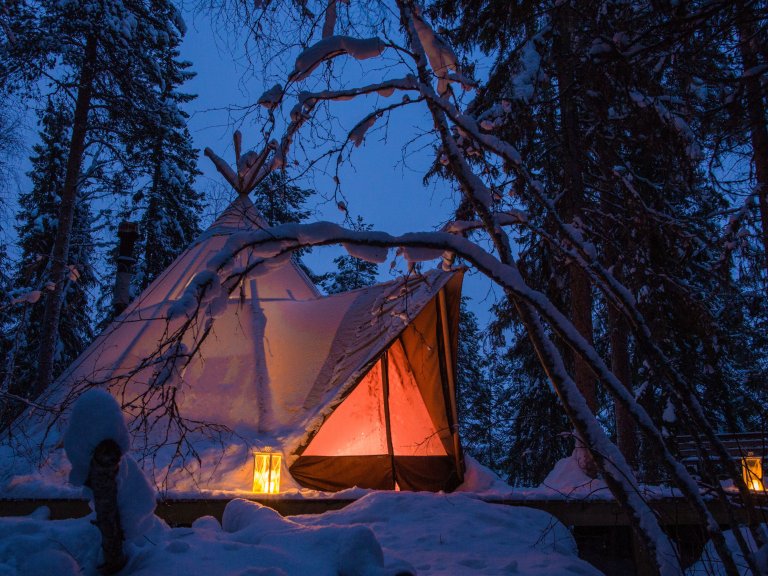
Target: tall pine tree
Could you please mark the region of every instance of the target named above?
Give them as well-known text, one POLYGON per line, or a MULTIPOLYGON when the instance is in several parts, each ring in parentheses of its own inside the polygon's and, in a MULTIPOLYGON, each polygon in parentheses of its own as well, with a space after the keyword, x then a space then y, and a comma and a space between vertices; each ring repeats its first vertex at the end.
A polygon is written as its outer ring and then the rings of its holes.
POLYGON ((301 222, 307 219, 311 213, 305 205, 315 191, 302 188, 292 183, 284 171, 271 172, 254 190, 252 196, 254 205, 269 226, 275 226, 280 224, 301 222))
MULTIPOLYGON (((36 376, 41 325, 44 314, 43 295, 50 291, 50 272, 54 241, 58 224, 58 207, 66 170, 67 144, 71 127, 71 116, 61 102, 50 99, 41 116, 40 142, 33 147, 32 169, 28 174, 33 188, 19 197, 20 211, 17 216, 17 230, 21 255, 12 280, 13 294, 19 302, 13 306, 10 330, 10 344, 3 368, 3 381, 5 389, 21 397, 30 398, 30 384, 36 376)), ((92 327, 89 313, 91 297, 90 290, 96 285, 90 259, 93 250, 90 209, 81 196, 77 196, 69 258, 66 264, 67 273, 63 290, 63 313, 57 336, 59 344, 54 357, 54 375, 58 373, 78 356, 92 339, 92 327)), ((6 407, 4 417, 12 416, 20 406, 13 404, 6 407)))
MULTIPOLYGON (((305 204, 314 193, 314 190, 302 188, 291 182, 286 172, 282 171, 271 172, 252 192, 253 204, 269 226, 274 226, 287 223, 296 223, 305 221, 311 213, 305 204)), ((303 260, 302 256, 310 252, 312 248, 306 248, 293 252, 292 257, 307 276, 317 286, 324 282, 325 276, 315 274, 303 260)))
POLYGON ((131 137, 138 130, 146 132, 161 123, 164 83, 161 63, 173 39, 184 33, 184 23, 171 0, 85 0, 50 3, 37 3, 20 1, 12 3, 6 28, 8 32, 1 47, 3 52, 0 80, 4 85, 16 84, 36 87, 41 76, 58 79, 61 86, 72 87, 74 105, 71 130, 67 146, 67 158, 49 274, 52 290, 46 291, 44 299, 45 311, 41 326, 38 373, 30 388, 29 395, 36 396, 51 382, 54 373, 59 330, 65 300, 64 293, 73 238, 73 228, 84 159, 90 147, 97 146, 117 164, 116 170, 129 170, 125 147, 136 141, 131 137))
POLYGON ((182 84, 195 76, 189 69, 192 64, 178 60, 181 35, 175 34, 168 39, 161 64, 160 105, 156 112, 156 122, 131 135, 132 145, 136 150, 137 164, 145 165, 151 179, 146 187, 133 197, 143 208, 139 229, 140 239, 137 252, 140 256, 136 277, 138 290, 143 290, 183 251, 200 232, 199 218, 202 207, 202 195, 193 188, 195 177, 200 173, 196 165, 197 150, 192 147, 190 135, 186 125, 188 117, 182 106, 195 98, 178 90, 182 84))

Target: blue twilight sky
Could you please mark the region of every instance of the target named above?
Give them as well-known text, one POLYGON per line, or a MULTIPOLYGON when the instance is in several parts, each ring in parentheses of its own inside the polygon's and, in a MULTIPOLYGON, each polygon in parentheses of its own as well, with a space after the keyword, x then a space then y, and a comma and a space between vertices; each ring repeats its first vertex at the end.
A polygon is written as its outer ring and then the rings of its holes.
MULTIPOLYGON (((423 187, 422 178, 432 161, 432 148, 421 149, 431 140, 424 139, 410 147, 405 162, 402 148, 414 135, 432 127, 425 106, 416 104, 394 112, 387 128, 369 131, 363 146, 354 149, 352 159, 341 172, 342 189, 352 217, 359 215, 376 229, 393 233, 432 230, 444 223, 454 209, 447 183, 437 180, 428 188, 423 187)), ((185 14, 188 30, 182 49, 182 58, 191 61, 197 76, 183 87, 199 97, 186 107, 191 116, 190 127, 196 147, 202 150, 198 166, 203 172, 198 184, 208 197, 212 213, 223 209, 233 196, 202 151, 207 145, 227 161, 233 162, 232 133, 236 127, 243 131, 243 149, 258 148, 263 141, 256 116, 244 116, 239 110, 255 103, 260 95, 275 83, 254 75, 247 67, 242 51, 232 52, 232 46, 239 47, 243 41, 227 36, 227 47, 222 39, 224 31, 217 29, 205 16, 189 13, 185 14)), ((464 292, 474 300, 473 309, 485 320, 485 312, 493 299, 489 282, 469 273, 464 292)), ((341 102, 332 104, 332 113, 348 130, 371 109, 364 103, 341 102)), ((335 202, 318 198, 312 219, 333 221, 343 224, 344 214, 337 209, 335 202)), ((327 196, 333 194, 334 184, 332 177, 317 171, 309 178, 304 178, 299 184, 327 196)), ((318 273, 331 269, 333 257, 341 252, 338 248, 318 249, 307 261, 318 273)), ((382 76, 373 77, 365 67, 354 64, 344 71, 351 85, 367 84, 382 76)), ((380 265, 380 277, 386 279, 389 273, 389 264, 380 265)), ((278 128, 274 137, 282 135, 278 128)), ((283 78, 291 71, 286 68, 283 78)))

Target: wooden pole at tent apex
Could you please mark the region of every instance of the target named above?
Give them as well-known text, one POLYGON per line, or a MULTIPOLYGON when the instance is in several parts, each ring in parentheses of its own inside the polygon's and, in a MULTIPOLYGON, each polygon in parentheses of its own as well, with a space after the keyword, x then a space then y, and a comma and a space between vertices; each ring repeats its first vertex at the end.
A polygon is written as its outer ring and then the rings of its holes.
POLYGON ((210 148, 206 147, 204 151, 205 155, 209 157, 218 171, 239 195, 247 195, 271 172, 275 169, 274 159, 268 163, 267 160, 278 147, 277 142, 273 141, 267 142, 261 152, 250 150, 241 155, 242 145, 242 135, 239 131, 235 131, 233 137, 235 156, 235 164, 234 169, 224 160, 213 152, 210 148))

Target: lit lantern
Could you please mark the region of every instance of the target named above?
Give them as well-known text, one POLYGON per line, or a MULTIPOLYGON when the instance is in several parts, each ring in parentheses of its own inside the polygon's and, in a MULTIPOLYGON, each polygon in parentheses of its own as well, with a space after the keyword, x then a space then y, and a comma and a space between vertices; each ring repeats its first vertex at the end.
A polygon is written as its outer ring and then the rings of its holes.
POLYGON ((764 491, 763 479, 762 462, 761 457, 750 456, 742 458, 743 477, 745 482, 750 490, 759 491, 764 491))
POLYGON ((281 461, 282 454, 274 452, 254 452, 254 465, 253 492, 258 493, 279 493, 280 487, 281 461))

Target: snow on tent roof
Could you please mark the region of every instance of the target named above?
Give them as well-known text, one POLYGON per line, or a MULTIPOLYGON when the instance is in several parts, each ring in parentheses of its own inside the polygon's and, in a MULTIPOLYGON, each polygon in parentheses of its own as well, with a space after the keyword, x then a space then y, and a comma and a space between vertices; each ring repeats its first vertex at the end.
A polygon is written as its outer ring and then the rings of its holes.
MULTIPOLYGON (((225 309, 212 319, 202 310, 194 318, 169 318, 168 311, 190 281, 235 232, 267 226, 246 196, 241 196, 105 330, 40 399, 40 404, 59 407, 58 413, 31 410, 14 425, 17 454, 44 444, 50 449, 57 447, 72 404, 80 393, 94 386, 106 387, 119 400, 128 419, 135 454, 162 484, 181 490, 200 489, 249 490, 252 472, 251 451, 259 447, 283 451, 291 467, 325 420, 380 359, 387 347, 397 340, 400 372, 414 374, 405 380, 424 397, 424 408, 433 421, 428 427, 445 447, 441 473, 455 474, 455 451, 451 441, 451 418, 446 411, 452 400, 446 400, 445 372, 456 368, 439 365, 455 355, 461 274, 437 270, 341 294, 322 297, 290 256, 254 268, 226 301, 225 309), (449 304, 445 326, 453 343, 447 356, 441 348, 437 294, 443 289, 449 304)), ((316 465, 304 484, 332 489, 343 486, 312 482, 316 465)), ((387 485, 393 487, 394 472, 390 471, 387 485)))

